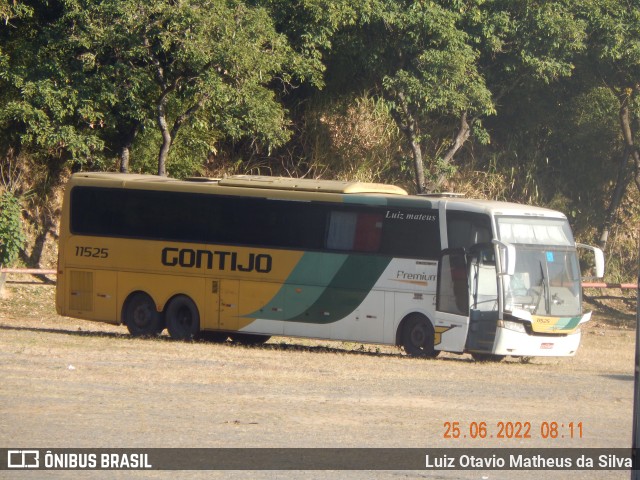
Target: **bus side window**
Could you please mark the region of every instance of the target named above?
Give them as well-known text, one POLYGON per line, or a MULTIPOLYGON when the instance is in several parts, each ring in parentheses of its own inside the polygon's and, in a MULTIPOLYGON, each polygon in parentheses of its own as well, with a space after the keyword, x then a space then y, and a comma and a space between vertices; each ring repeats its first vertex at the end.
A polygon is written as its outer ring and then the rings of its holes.
POLYGON ((374 213, 364 213, 362 212, 358 214, 358 220, 356 228, 354 243, 354 250, 361 252, 378 252, 380 249, 382 233, 382 224, 383 218, 382 214, 374 213))
POLYGON ((327 237, 327 248, 333 250, 353 250, 354 241, 357 221, 357 214, 353 212, 332 211, 330 215, 329 226, 327 237))
POLYGON ((492 238, 491 227, 491 222, 489 216, 482 214, 451 210, 447 210, 447 226, 448 248, 468 248, 476 244, 490 242, 492 238))
POLYGON ((382 222, 382 214, 365 212, 343 211, 330 211, 329 224, 326 245, 327 249, 334 250, 341 250, 363 252, 375 252, 379 251, 381 242, 382 222))

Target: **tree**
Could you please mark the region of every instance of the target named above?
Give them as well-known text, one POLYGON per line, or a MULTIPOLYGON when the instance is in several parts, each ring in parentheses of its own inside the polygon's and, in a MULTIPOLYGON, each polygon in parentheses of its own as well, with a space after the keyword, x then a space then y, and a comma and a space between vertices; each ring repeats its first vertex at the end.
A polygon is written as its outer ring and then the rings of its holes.
POLYGON ((636 0, 625 2, 617 0, 593 0, 581 2, 581 11, 588 23, 589 43, 588 54, 583 65, 583 74, 592 76, 603 86, 611 90, 618 103, 618 115, 622 152, 619 157, 617 179, 599 233, 599 241, 602 248, 606 247, 611 226, 614 222, 618 208, 632 178, 640 191, 640 151, 636 141, 640 118, 640 2, 636 0))
POLYGON ((432 2, 405 1, 399 2, 381 0, 354 25, 349 25, 336 34, 331 60, 328 68, 329 84, 337 84, 344 88, 372 89, 384 97, 390 104, 397 123, 404 134, 411 152, 417 190, 437 190, 453 171, 454 157, 472 136, 483 142, 489 141, 488 132, 482 127, 482 121, 498 112, 505 96, 539 83, 549 83, 572 73, 575 54, 584 47, 584 24, 576 19, 568 0, 552 2, 523 1, 443 0, 432 2), (427 165, 427 174, 423 174, 423 164, 427 165))
POLYGON ((425 190, 427 179, 424 171, 425 151, 429 149, 430 189, 437 189, 453 156, 470 135, 474 117, 494 112, 490 93, 477 67, 478 53, 469 43, 469 35, 460 28, 462 13, 443 2, 420 2, 408 1, 381 1, 354 26, 349 26, 340 32, 333 55, 330 74, 332 83, 348 87, 374 89, 389 103, 393 117, 406 139, 411 153, 416 188, 420 192, 425 190))
POLYGON ((453 136, 453 141, 443 141, 440 148, 443 154, 431 160, 431 191, 439 188, 455 154, 468 139, 475 121, 482 115, 488 115, 495 111, 484 79, 477 68, 478 52, 469 45, 467 33, 460 29, 458 23, 461 19, 459 14, 434 3, 411 2, 407 5, 399 5, 399 9, 393 13, 391 27, 393 34, 392 43, 397 61, 382 79, 385 96, 392 106, 392 113, 398 125, 407 138, 413 155, 416 184, 419 192, 425 191, 422 144, 429 136, 423 128, 436 118, 441 122, 451 124, 451 119, 458 123, 457 131, 453 136))
MULTIPOLYGON (((319 76, 319 64, 310 62, 291 48, 285 36, 277 33, 267 9, 237 0, 163 0, 145 3, 126 1, 71 0, 33 7, 31 18, 19 18, 11 29, 0 30, 3 40, 0 52, 0 129, 7 144, 39 151, 58 166, 70 161, 78 165, 98 165, 116 153, 121 157, 121 170, 126 170, 130 150, 137 143, 139 134, 157 128, 161 143, 157 149, 158 173, 164 175, 169 154, 181 132, 188 128, 190 146, 197 145, 201 164, 217 142, 248 138, 255 145, 270 147, 283 144, 289 137, 287 113, 277 95, 297 81, 319 76)), ((0 15, 14 19, 22 10, 0 2, 0 15)))
POLYGON ((101 113, 95 109, 95 103, 83 82, 78 80, 77 60, 70 54, 67 33, 61 30, 59 24, 62 8, 53 1, 50 5, 39 5, 25 9, 18 9, 19 4, 13 3, 17 13, 9 26, 1 30, 2 46, 0 65, 0 127, 5 150, 11 148, 18 154, 24 147, 30 154, 39 156, 55 171, 70 159, 85 163, 91 161, 95 152, 102 149, 103 143, 96 131, 89 127, 100 121, 101 113))
POLYGON ((87 70, 101 90, 113 98, 113 115, 116 123, 126 130, 127 146, 141 124, 145 124, 153 117, 163 138, 158 155, 158 175, 165 175, 169 152, 179 133, 186 126, 198 121, 202 126, 203 140, 211 146, 220 139, 250 137, 259 143, 278 146, 289 138, 286 115, 274 92, 274 87, 289 85, 296 70, 294 66, 300 58, 290 47, 285 37, 277 33, 266 9, 251 6, 239 1, 203 0, 162 1, 149 3, 109 0, 102 2, 86 0, 66 16, 66 21, 75 24, 73 41, 80 57, 87 60, 87 70))

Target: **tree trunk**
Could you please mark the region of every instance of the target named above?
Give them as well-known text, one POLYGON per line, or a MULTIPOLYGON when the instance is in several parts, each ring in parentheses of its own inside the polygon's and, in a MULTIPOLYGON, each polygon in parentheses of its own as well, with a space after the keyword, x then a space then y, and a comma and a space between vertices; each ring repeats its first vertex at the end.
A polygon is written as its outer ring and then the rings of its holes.
POLYGON ((130 152, 136 137, 139 131, 140 123, 136 122, 130 129, 124 145, 122 146, 120 154, 120 173, 128 173, 130 164, 130 152))
POLYGON ((122 147, 120 157, 120 173, 128 173, 129 171, 130 151, 131 144, 127 144, 122 147))
POLYGON ((423 158, 420 144, 417 140, 415 133, 409 137, 409 140, 413 155, 414 159, 414 172, 416 185, 418 193, 424 193, 426 188, 425 181, 423 158))
POLYGON ((415 181, 417 193, 424 193, 426 188, 425 181, 424 168, 422 150, 417 133, 417 123, 415 118, 411 111, 403 92, 397 92, 397 99, 400 107, 400 111, 393 109, 391 113, 401 132, 406 136, 413 155, 413 162, 415 181))
POLYGON ((201 99, 189 108, 182 114, 178 116, 174 122, 173 126, 170 131, 166 116, 166 111, 167 95, 175 87, 170 87, 162 96, 158 104, 158 124, 162 134, 163 140, 158 159, 158 175, 166 176, 166 163, 171 146, 183 124, 193 117, 198 110, 203 107, 209 97, 204 95, 201 99))
MULTIPOLYGON (((453 143, 444 156, 442 161, 446 166, 450 165, 455 155, 468 139, 471 133, 472 126, 475 122, 477 117, 473 118, 470 123, 467 120, 467 112, 463 112, 460 119, 460 126, 453 143)), ((440 173, 434 183, 429 187, 434 191, 440 188, 442 184, 447 178, 444 174, 440 173)))
POLYGON ((626 147, 620 159, 618 169, 618 173, 615 186, 609 206, 605 214, 605 218, 600 230, 599 241, 599 246, 604 250, 606 247, 610 232, 611 226, 613 225, 617 211, 628 185, 630 178, 628 165, 629 151, 626 147))
POLYGON ((157 120, 163 139, 158 158, 158 175, 162 176, 166 176, 166 163, 169 151, 172 143, 172 139, 166 118, 165 103, 166 105, 166 95, 163 95, 158 103, 158 115, 157 120))
MULTIPOLYGON (((621 106, 619 112, 619 119, 624 145, 624 149, 619 163, 616 184, 600 231, 599 246, 604 250, 606 247, 611 228, 616 218, 617 212, 631 178, 629 163, 629 157, 633 158, 634 166, 640 166, 640 155, 634 143, 634 133, 632 128, 629 104, 632 97, 625 92, 621 100, 621 106)), ((640 185, 636 168, 636 173, 635 178, 640 190, 640 185)))

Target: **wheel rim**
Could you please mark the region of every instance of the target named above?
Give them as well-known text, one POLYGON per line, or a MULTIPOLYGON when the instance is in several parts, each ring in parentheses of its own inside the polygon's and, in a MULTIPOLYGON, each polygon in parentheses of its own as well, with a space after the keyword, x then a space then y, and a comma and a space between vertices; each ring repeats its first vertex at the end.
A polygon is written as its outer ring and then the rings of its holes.
POLYGON ((186 306, 181 306, 176 314, 177 323, 181 327, 188 329, 192 326, 193 322, 193 316, 191 310, 186 306))
POLYGON ((421 324, 414 327, 411 331, 410 339, 413 345, 417 348, 424 349, 425 344, 428 337, 425 326, 421 324))
POLYGON ((144 328, 149 326, 151 322, 151 312, 149 306, 145 304, 141 305, 137 305, 133 313, 133 320, 136 326, 140 328, 144 328))

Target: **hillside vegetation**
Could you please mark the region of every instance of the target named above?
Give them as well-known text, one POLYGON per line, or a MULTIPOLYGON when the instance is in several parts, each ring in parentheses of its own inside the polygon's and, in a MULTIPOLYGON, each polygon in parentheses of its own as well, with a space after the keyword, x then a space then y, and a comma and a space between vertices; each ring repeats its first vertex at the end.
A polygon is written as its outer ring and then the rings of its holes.
POLYGON ((640 121, 640 0, 487 1, 481 0, 400 1, 394 0, 166 0, 162 1, 102 0, 40 1, 0 0, 0 264, 48 265, 54 257, 61 188, 72 171, 89 170, 144 172, 177 177, 247 173, 366 180, 398 184, 413 192, 454 190, 474 196, 548 206, 566 212, 580 241, 605 246, 609 281, 632 281, 638 266, 640 202, 640 151, 637 144, 640 121), (15 226, 18 218, 29 240, 23 244, 15 226))

